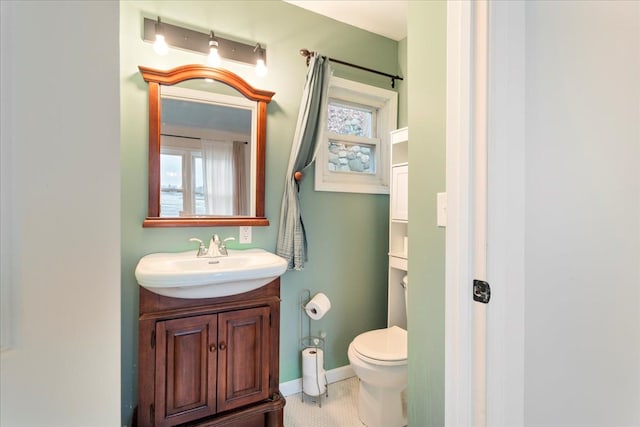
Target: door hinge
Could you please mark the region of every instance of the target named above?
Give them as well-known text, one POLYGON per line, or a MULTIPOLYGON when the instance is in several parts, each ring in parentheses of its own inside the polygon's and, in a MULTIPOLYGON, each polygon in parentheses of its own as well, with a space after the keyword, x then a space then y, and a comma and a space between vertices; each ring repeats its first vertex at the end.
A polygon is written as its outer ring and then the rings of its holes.
POLYGON ((152 349, 154 349, 156 344, 156 332, 152 330, 150 344, 152 349))
POLYGON ((150 407, 149 416, 150 414, 150 421, 153 423, 155 423, 155 409, 154 404, 151 404, 150 407))
POLYGON ((474 301, 480 302, 486 304, 490 301, 491 295, 491 289, 489 283, 485 281, 477 280, 473 280, 473 297, 474 301))

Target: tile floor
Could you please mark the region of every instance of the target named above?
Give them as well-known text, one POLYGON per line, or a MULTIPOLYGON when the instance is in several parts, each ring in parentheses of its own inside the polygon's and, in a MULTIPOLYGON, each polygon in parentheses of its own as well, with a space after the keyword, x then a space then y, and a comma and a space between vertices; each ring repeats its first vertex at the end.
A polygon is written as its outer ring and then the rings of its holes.
POLYGON ((333 383, 328 386, 329 397, 322 397, 322 407, 318 406, 317 401, 310 397, 305 395, 302 403, 300 393, 288 396, 284 412, 284 427, 363 427, 358 417, 357 403, 358 389, 358 377, 351 378, 333 383))

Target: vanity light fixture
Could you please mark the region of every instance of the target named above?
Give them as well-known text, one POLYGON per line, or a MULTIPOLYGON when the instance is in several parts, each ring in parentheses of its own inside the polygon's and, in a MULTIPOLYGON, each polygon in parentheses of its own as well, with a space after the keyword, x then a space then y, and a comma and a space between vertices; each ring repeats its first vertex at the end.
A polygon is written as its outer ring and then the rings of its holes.
POLYGON ((264 77, 267 73, 267 68, 265 64, 264 57, 264 48, 263 50, 261 46, 258 42, 254 48, 254 52, 255 51, 257 55, 256 66, 256 75, 260 77, 264 77))
POLYGON ((142 40, 154 43, 154 49, 160 54, 166 54, 168 47, 176 48, 203 54, 207 56, 207 65, 215 67, 219 66, 221 59, 244 63, 256 67, 256 74, 262 76, 266 74, 266 49, 259 43, 248 44, 216 36, 213 31, 203 33, 163 22, 161 22, 159 16, 156 20, 144 18, 143 24, 144 28, 142 40), (157 39, 164 41, 164 51, 156 49, 157 39))
POLYGON ((162 30, 162 26, 161 21, 159 16, 154 26, 155 33, 154 48, 157 54, 162 55, 166 55, 168 52, 168 46, 165 40, 165 38, 162 30))
POLYGON ((221 63, 221 58, 218 51, 218 47, 219 45, 216 39, 213 31, 211 31, 209 41, 209 54, 207 60, 208 64, 213 67, 219 67, 221 63))

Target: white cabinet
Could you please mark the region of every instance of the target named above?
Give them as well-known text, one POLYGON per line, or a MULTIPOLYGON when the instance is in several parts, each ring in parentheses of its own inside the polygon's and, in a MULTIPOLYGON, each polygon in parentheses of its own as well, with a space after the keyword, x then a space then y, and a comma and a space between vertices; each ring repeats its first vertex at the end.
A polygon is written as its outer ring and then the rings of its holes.
POLYGON ((402 165, 396 165, 392 166, 392 177, 390 195, 391 204, 390 209, 391 221, 408 221, 408 167, 407 163, 402 165))
POLYGON ((391 152, 390 212, 389 235, 389 263, 388 326, 396 325, 406 329, 406 319, 404 289, 401 284, 403 277, 407 274, 408 268, 408 173, 409 169, 408 160, 408 128, 403 128, 390 132, 391 152))

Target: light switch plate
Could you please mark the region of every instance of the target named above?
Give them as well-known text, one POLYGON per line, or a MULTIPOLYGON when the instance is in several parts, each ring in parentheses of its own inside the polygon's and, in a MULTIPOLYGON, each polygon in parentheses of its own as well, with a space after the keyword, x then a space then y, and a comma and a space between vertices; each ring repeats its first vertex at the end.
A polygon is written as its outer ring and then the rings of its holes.
POLYGON ((447 193, 442 193, 437 193, 437 225, 440 227, 447 227, 447 193))
POLYGON ((252 239, 252 231, 250 226, 242 226, 240 227, 239 228, 239 243, 244 244, 246 244, 251 243, 252 239))

